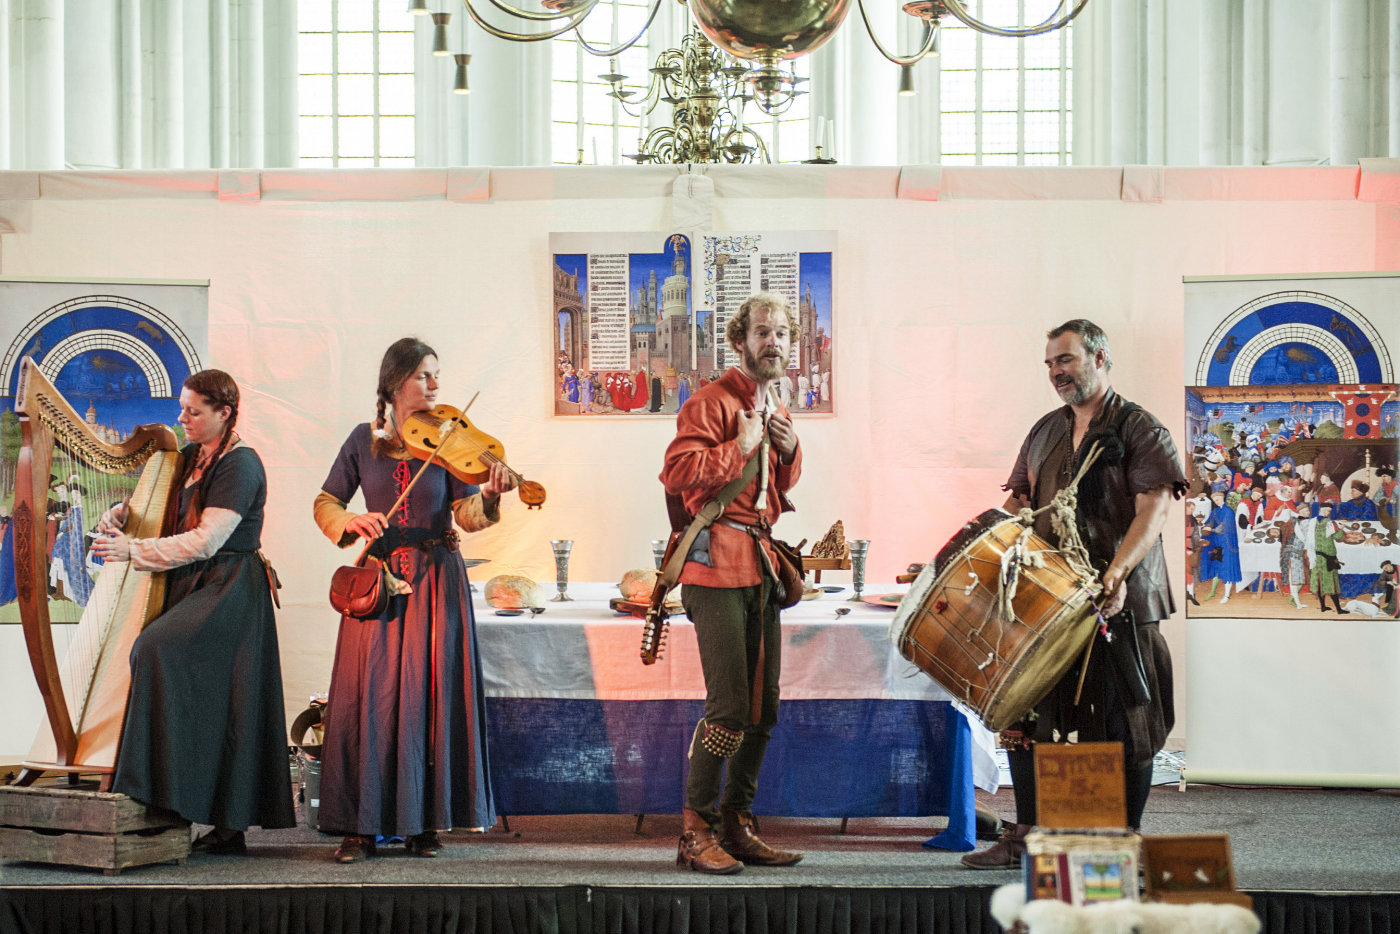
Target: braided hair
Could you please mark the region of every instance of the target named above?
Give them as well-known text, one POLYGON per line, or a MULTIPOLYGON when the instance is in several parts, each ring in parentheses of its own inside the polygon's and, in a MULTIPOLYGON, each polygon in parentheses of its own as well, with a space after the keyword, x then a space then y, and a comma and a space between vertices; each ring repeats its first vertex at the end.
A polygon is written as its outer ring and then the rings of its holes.
POLYGON ((372 450, 375 455, 387 456, 398 450, 400 444, 397 438, 398 425, 390 428, 388 423, 392 408, 395 394, 407 380, 414 376, 421 362, 428 356, 437 356, 436 351, 424 342, 414 337, 404 337, 391 344, 382 358, 376 394, 376 417, 372 425, 374 437, 372 450))
MULTIPOLYGON (((183 383, 183 387, 201 395, 209 406, 216 410, 225 406, 230 407, 230 415, 225 425, 219 445, 192 493, 191 508, 185 513, 186 517, 178 531, 187 531, 197 526, 208 486, 216 465, 230 444, 238 415, 240 396, 236 382, 227 372, 215 369, 207 369, 190 375, 183 383)), ((197 455, 187 459, 177 489, 183 489, 185 483, 196 467, 199 459, 197 455)))

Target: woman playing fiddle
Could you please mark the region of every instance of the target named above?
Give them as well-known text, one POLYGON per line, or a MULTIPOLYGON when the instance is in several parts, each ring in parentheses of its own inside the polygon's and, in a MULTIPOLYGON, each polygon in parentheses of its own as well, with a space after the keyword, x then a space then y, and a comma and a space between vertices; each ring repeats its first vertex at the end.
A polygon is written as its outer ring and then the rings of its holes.
POLYGON ((389 346, 380 365, 377 419, 356 427, 343 445, 315 503, 315 522, 330 539, 343 546, 362 538, 373 541, 369 554, 385 559, 392 574, 408 584, 412 592, 393 596, 380 619, 341 618, 325 719, 319 823, 322 830, 345 835, 335 854, 338 862, 354 862, 375 854, 377 837, 402 836, 410 853, 431 858, 440 851, 439 829, 489 827, 496 821, 486 762, 484 692, 466 569, 458 552, 453 520, 468 533, 497 523, 500 495, 515 485, 509 470, 497 462, 479 488, 453 477, 440 463, 412 459, 402 443, 402 429, 416 413, 429 413, 435 405, 439 372, 435 350, 414 338, 404 338, 389 346), (355 515, 345 508, 358 488, 369 511, 355 515), (409 494, 392 514, 387 513, 411 483, 409 494))
POLYGON ((112 789, 215 829, 194 841, 195 851, 232 855, 245 852, 244 829, 255 824, 267 829, 294 826, 278 643, 268 574, 259 553, 267 481, 259 456, 232 431, 238 418, 239 390, 227 372, 207 370, 189 376, 181 393, 179 421, 188 439, 174 535, 151 539, 133 539, 120 532, 129 512, 123 503, 106 512, 99 521, 93 551, 108 561, 129 561, 139 570, 168 571, 165 609, 136 639, 130 654, 131 688, 112 789))

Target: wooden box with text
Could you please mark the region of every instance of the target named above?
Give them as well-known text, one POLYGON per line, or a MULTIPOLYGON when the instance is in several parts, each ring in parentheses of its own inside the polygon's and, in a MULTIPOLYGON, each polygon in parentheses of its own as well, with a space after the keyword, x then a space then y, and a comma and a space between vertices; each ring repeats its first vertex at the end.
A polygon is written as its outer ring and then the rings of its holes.
POLYGON ((1126 825, 1126 809, 1122 744, 1114 743, 1037 744, 1034 749, 1037 803, 1037 826, 1041 828, 1077 829, 1106 828, 1123 829, 1126 825))

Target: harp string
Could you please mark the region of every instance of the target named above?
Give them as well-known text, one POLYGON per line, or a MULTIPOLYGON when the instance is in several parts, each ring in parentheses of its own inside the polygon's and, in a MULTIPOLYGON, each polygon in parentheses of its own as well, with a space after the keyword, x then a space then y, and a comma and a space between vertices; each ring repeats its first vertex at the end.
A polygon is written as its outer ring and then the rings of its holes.
POLYGON ((98 469, 81 458, 62 435, 56 434, 50 473, 56 495, 50 497, 61 527, 50 560, 50 619, 56 623, 82 623, 77 626, 64 625, 58 632, 66 635, 68 642, 60 677, 75 727, 80 733, 88 712, 91 686, 97 682, 98 667, 111 662, 107 650, 119 618, 118 597, 130 567, 125 563, 94 564, 91 549, 95 527, 105 510, 131 496, 141 469, 118 473, 98 469))

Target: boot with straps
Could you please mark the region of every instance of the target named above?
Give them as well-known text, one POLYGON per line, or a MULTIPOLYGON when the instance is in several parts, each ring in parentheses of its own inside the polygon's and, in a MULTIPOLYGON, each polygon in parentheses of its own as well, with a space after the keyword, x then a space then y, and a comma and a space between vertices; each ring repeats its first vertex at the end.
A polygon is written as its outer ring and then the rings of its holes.
POLYGON ((719 840, 710 824, 700 813, 688 808, 683 810, 683 832, 679 840, 677 864, 698 872, 721 875, 735 874, 743 870, 743 864, 736 860, 721 847, 719 840))
POLYGON ((754 831, 754 821, 752 812, 721 808, 722 832, 720 844, 729 855, 745 864, 768 866, 791 866, 801 861, 803 854, 775 849, 764 842, 754 831))
POLYGON ((980 870, 1019 869, 1021 865, 1021 858, 1026 852, 1026 836, 1033 829, 1033 825, 1005 823, 1003 827, 1000 839, 990 847, 964 855, 961 859, 961 864, 967 868, 980 870))

